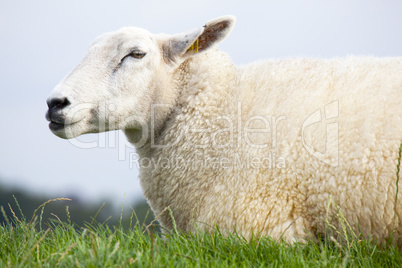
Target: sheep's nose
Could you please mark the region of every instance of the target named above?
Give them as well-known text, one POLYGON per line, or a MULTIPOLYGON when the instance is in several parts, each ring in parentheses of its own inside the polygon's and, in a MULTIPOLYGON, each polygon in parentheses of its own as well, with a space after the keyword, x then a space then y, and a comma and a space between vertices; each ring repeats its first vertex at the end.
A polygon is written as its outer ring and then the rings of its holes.
POLYGON ((47 101, 47 103, 49 110, 56 109, 62 110, 62 109, 66 107, 70 104, 71 104, 69 100, 68 99, 64 97, 65 98, 54 98, 47 101))
POLYGON ((65 98, 54 98, 47 100, 48 110, 46 113, 46 119, 51 122, 62 123, 64 123, 65 119, 61 112, 64 108, 71 104, 69 100, 68 99, 64 97, 65 98))

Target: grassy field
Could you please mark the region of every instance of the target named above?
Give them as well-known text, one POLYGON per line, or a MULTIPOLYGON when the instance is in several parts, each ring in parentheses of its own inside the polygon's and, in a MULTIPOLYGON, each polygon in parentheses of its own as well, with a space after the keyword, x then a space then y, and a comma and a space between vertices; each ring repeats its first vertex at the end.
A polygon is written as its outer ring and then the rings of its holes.
MULTIPOLYGON (((247 241, 237 234, 223 234, 217 229, 211 233, 186 234, 175 229, 164 234, 155 231, 158 226, 151 224, 147 226, 139 224, 133 212, 129 220, 129 227, 123 228, 123 216, 120 217, 120 224, 113 226, 97 223, 96 218, 99 212, 95 214, 86 225, 80 227, 71 222, 69 210, 66 206, 66 221, 61 221, 59 217, 53 214, 53 220, 43 225, 43 212, 47 203, 65 200, 65 197, 47 201, 37 208, 30 219, 25 218, 16 198, 13 205, 8 204, 12 217, 7 217, 4 206, 0 206, 0 212, 6 220, 0 227, 0 267, 157 267, 347 267, 402 267, 402 252, 393 244, 392 235, 386 244, 379 245, 353 232, 341 213, 338 214, 339 230, 327 222, 328 230, 325 236, 315 241, 308 241, 303 244, 296 243, 289 245, 284 242, 276 242, 269 238, 257 236, 247 241)), ((396 184, 398 189, 402 144, 401 143, 396 171, 396 184)), ((395 204, 398 201, 395 195, 395 204)))
MULTIPOLYGON (((136 223, 134 212, 130 218, 131 226, 125 229, 119 225, 111 227, 94 221, 83 227, 76 226, 68 220, 65 222, 59 221, 57 215, 54 215, 55 221, 51 221, 46 228, 40 228, 41 224, 44 205, 36 210, 32 219, 26 219, 22 214, 17 203, 8 207, 14 214, 13 219, 8 219, 8 223, 0 227, 0 267, 160 267, 322 267, 401 267, 402 261, 402 252, 395 246, 390 243, 380 246, 355 236, 343 236, 343 242, 339 242, 329 235, 318 241, 311 241, 303 244, 288 245, 284 242, 278 243, 268 238, 255 238, 248 241, 235 234, 222 235, 217 228, 214 233, 192 234, 185 234, 175 230, 163 235, 153 231, 155 225, 147 226, 136 223)), ((69 213, 66 209, 67 219, 69 219, 69 213)))

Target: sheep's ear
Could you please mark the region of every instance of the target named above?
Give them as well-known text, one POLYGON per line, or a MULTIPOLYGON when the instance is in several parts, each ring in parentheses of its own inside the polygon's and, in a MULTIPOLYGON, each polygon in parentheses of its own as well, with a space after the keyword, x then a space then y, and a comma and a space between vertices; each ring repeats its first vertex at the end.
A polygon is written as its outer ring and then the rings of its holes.
POLYGON ((179 57, 187 57, 199 53, 203 52, 213 47, 227 37, 233 28, 235 21, 235 16, 227 16, 223 17, 217 18, 206 23, 205 27, 201 27, 188 32, 174 35, 169 38, 168 44, 163 47, 163 51, 165 56, 171 60, 175 61, 174 60, 179 57))

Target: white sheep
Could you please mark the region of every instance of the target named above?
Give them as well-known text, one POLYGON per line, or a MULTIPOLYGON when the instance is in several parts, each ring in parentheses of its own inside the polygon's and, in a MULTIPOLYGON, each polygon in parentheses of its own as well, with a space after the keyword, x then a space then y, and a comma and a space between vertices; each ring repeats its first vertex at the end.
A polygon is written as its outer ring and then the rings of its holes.
MULTIPOLYGON (((122 129, 139 154, 140 178, 143 192, 156 216, 169 206, 178 228, 189 232, 195 228, 209 230, 217 225, 221 231, 236 231, 248 238, 252 233, 270 236, 290 242, 323 233, 327 222, 339 227, 340 212, 353 228, 383 242, 393 230, 397 236, 402 234, 402 220, 401 189, 395 206, 396 184, 396 170, 399 144, 402 138, 402 58, 349 57, 342 59, 295 59, 262 61, 239 67, 234 65, 228 55, 213 48, 232 31, 235 20, 231 15, 210 21, 204 26, 188 32, 174 35, 154 34, 140 28, 126 28, 99 36, 79 65, 55 87, 48 100, 49 109, 47 117, 51 131, 61 138, 72 138, 85 133, 122 129)), ((172 228, 170 213, 161 213, 159 223, 166 228, 172 228)))

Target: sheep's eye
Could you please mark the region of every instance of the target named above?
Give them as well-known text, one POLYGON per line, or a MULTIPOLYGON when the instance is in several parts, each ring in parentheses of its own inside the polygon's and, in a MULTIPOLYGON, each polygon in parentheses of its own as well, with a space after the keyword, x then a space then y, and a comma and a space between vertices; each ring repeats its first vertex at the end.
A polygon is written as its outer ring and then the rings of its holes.
POLYGON ((129 55, 135 58, 139 59, 143 58, 146 54, 146 53, 138 51, 134 51, 129 55))
POLYGON ((138 59, 142 59, 146 54, 146 53, 139 51, 135 50, 137 51, 132 51, 132 52, 123 57, 121 61, 125 60, 128 57, 132 57, 138 59))

